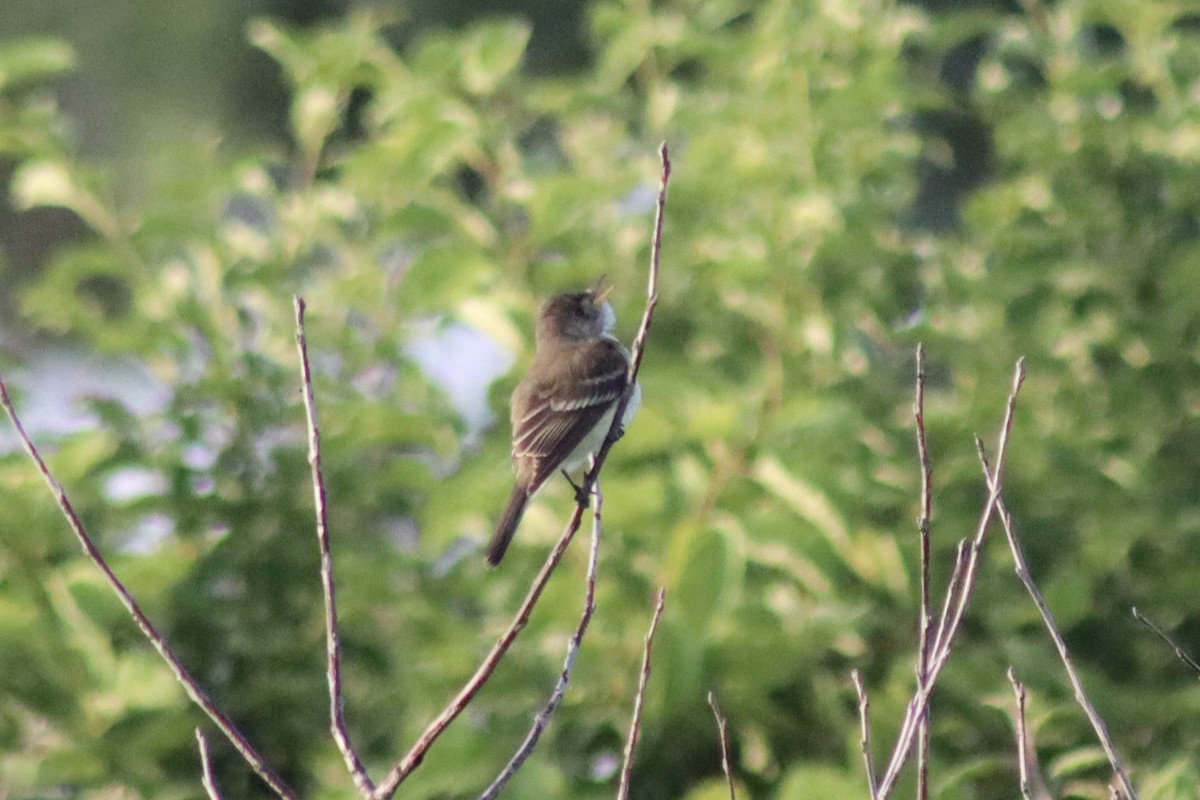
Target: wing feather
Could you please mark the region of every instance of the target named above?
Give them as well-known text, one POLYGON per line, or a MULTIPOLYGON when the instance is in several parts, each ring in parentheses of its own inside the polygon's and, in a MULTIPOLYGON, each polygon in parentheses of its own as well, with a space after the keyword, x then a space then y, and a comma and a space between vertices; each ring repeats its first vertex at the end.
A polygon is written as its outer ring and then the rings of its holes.
POLYGON ((513 424, 513 457, 519 471, 527 475, 531 490, 535 489, 555 472, 619 398, 627 383, 628 357, 617 341, 605 338, 582 345, 572 345, 570 352, 558 351, 547 354, 555 368, 551 375, 544 369, 531 368, 530 375, 514 392, 511 413, 513 424))

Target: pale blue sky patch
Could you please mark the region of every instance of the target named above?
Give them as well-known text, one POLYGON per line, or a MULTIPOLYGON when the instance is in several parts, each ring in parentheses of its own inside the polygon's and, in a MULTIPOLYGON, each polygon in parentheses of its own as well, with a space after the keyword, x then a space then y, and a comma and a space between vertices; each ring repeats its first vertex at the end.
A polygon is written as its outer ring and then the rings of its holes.
POLYGON ((408 345, 407 352, 427 376, 446 392, 450 401, 467 425, 466 444, 474 443, 494 420, 494 415, 488 405, 487 396, 488 388, 493 381, 510 370, 515 360, 512 354, 502 348, 478 330, 458 323, 431 326, 430 333, 417 338, 408 345))

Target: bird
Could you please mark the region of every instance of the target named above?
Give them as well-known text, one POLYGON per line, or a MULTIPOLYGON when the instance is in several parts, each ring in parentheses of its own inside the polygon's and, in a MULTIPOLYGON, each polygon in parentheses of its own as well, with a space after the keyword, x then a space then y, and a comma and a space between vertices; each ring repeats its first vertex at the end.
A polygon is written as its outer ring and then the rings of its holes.
MULTIPOLYGON (((554 295, 541 306, 536 324, 534 357, 526 374, 511 395, 512 458, 516 479, 485 555, 488 565, 497 566, 507 551, 529 501, 553 473, 561 470, 568 480, 601 447, 609 431, 618 402, 629 383, 630 353, 611 333, 616 317, 607 299, 614 287, 602 278, 593 288, 580 292, 564 292, 554 295)), ((641 403, 641 387, 635 384, 621 420, 621 431, 628 425, 641 403)))

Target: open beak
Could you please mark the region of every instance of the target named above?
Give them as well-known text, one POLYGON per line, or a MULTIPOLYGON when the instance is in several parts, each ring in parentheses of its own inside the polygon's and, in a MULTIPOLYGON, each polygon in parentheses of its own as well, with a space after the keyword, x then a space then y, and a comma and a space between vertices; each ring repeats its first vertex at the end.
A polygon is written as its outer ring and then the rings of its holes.
POLYGON ((609 282, 606 286, 607 276, 602 275, 591 292, 593 296, 593 302, 597 305, 604 303, 614 289, 614 285, 609 282))

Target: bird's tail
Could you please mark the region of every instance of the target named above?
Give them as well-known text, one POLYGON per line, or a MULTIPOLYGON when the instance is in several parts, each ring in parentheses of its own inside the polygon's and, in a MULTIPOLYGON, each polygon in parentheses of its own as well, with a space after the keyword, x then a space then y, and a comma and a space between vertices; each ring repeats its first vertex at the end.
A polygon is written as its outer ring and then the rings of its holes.
POLYGON ((522 481, 518 480, 500 517, 495 532, 486 552, 487 563, 491 566, 497 566, 504 556, 519 525, 530 496, 530 493, 522 481))

